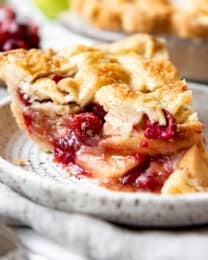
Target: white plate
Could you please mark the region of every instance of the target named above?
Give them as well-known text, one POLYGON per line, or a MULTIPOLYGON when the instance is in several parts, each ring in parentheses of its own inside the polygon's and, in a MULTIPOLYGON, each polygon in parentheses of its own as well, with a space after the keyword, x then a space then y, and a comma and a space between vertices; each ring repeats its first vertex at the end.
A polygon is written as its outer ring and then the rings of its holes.
POLYGON ((7 99, 8 101, 8 96, 6 88, 0 80, 0 102, 3 100, 7 99))
MULTIPOLYGON (((98 186, 90 180, 79 180, 73 177, 69 177, 59 166, 52 162, 52 156, 48 154, 41 152, 36 145, 31 142, 17 127, 13 119, 7 102, 3 102, 0 107, 0 116, 1 120, 0 129, 0 180, 8 185, 20 193, 39 203, 50 207, 69 212, 77 212, 86 213, 110 220, 114 222, 137 226, 177 226, 208 223, 208 193, 182 195, 178 196, 166 196, 144 193, 130 193, 110 191, 98 186), (15 166, 14 161, 19 159, 24 159, 28 163, 23 167, 15 166)), ((207 104, 208 96, 208 88, 195 84, 191 84, 194 98, 194 108, 199 112, 199 116, 206 126, 208 126, 208 108, 207 104)), ((207 138, 208 136, 207 128, 205 128, 207 138)))

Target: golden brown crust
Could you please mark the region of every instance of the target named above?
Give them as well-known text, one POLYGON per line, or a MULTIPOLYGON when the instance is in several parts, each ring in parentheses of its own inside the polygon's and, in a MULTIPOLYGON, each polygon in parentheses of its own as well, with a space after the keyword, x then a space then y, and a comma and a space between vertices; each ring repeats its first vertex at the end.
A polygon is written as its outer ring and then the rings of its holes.
POLYGON ((204 149, 195 145, 188 149, 185 153, 183 157, 180 161, 178 165, 177 169, 169 178, 164 185, 162 189, 162 194, 180 194, 198 192, 208 192, 208 154, 204 149))
POLYGON ((131 36, 130 36, 119 41, 109 44, 105 44, 99 45, 99 48, 104 51, 109 51, 114 54, 120 54, 135 53, 145 58, 150 59, 154 58, 155 59, 168 59, 169 57, 166 47, 166 43, 164 39, 157 37, 158 38, 148 35, 150 34, 136 34, 131 36))
MULTIPOLYGON (((17 99, 16 94, 17 87, 21 88, 25 94, 29 96, 32 101, 33 109, 44 111, 47 113, 61 115, 71 113, 83 108, 91 101, 95 101, 99 103, 109 112, 106 118, 106 122, 113 122, 111 115, 120 120, 121 126, 116 130, 129 135, 133 125, 139 123, 144 113, 152 120, 165 124, 165 120, 163 112, 164 109, 170 111, 174 116, 180 110, 183 115, 183 108, 191 103, 191 94, 184 82, 180 80, 179 74, 175 67, 167 60, 164 49, 164 45, 160 45, 160 41, 146 35, 138 35, 107 47, 103 45, 94 47, 79 46, 57 52, 50 50, 45 51, 35 50, 26 51, 22 50, 2 54, 0 61, 0 70, 1 78, 7 82, 11 94, 14 100, 17 99), (64 76, 59 82, 55 82, 50 76, 54 74, 64 76), (16 77, 10 77, 11 72, 17 74, 16 77), (46 100, 50 100, 47 104, 41 102, 46 100), (128 120, 119 116, 126 116, 128 120), (143 40, 146 39, 146 47, 143 40), (131 119, 127 115, 132 114, 131 119)), ((185 116, 187 121, 190 116, 185 116)))

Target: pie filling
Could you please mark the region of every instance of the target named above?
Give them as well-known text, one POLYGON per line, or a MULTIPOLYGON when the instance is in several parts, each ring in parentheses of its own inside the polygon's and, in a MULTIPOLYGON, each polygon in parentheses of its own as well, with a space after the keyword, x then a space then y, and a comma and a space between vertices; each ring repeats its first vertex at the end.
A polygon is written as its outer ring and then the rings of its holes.
MULTIPOLYGON (((118 136, 105 136, 103 132, 103 126, 105 122, 105 110, 98 104, 93 102, 88 105, 80 112, 72 115, 58 116, 51 116, 41 111, 36 111, 32 108, 30 100, 22 91, 18 90, 17 94, 20 103, 23 108, 22 113, 25 126, 29 134, 41 142, 47 143, 53 152, 55 162, 59 163, 73 175, 80 177, 85 176, 94 178, 98 180, 100 184, 110 189, 126 191, 149 191, 159 193, 164 183, 170 175, 176 168, 177 164, 187 147, 180 141, 182 137, 177 133, 176 120, 167 110, 163 111, 166 118, 166 125, 161 126, 158 122, 152 123, 144 114, 142 122, 133 128, 132 135, 127 141, 118 136)), ((51 102, 47 100, 44 102, 51 102)))

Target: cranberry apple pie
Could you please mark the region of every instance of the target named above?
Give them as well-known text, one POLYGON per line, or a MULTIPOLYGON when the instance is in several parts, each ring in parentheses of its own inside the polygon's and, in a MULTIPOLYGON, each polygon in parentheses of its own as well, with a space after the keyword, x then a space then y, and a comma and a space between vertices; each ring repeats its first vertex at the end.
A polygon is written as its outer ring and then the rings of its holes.
POLYGON ((123 41, 109 45, 103 45, 94 47, 84 46, 78 46, 59 51, 48 50, 44 51, 35 49, 29 50, 18 50, 6 52, 0 55, 0 77, 7 83, 12 100, 11 107, 18 124, 43 150, 54 153, 54 161, 61 164, 72 175, 85 178, 94 178, 102 185, 113 190, 126 191, 144 191, 167 194, 177 194, 181 193, 206 191, 208 187, 208 159, 203 136, 202 125, 197 118, 197 114, 191 110, 192 94, 176 69, 168 59, 163 42, 146 35, 137 35, 123 41))

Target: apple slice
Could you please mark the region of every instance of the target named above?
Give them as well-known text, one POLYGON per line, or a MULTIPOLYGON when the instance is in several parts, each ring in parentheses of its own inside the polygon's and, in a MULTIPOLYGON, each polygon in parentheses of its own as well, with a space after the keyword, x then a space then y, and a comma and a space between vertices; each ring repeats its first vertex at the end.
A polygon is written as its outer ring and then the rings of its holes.
POLYGON ((76 164, 78 165, 94 176, 94 177, 102 179, 109 178, 117 178, 121 177, 127 172, 138 165, 138 160, 133 156, 111 155, 107 155, 107 156, 103 154, 96 155, 89 153, 83 152, 78 155, 76 160, 76 164))

